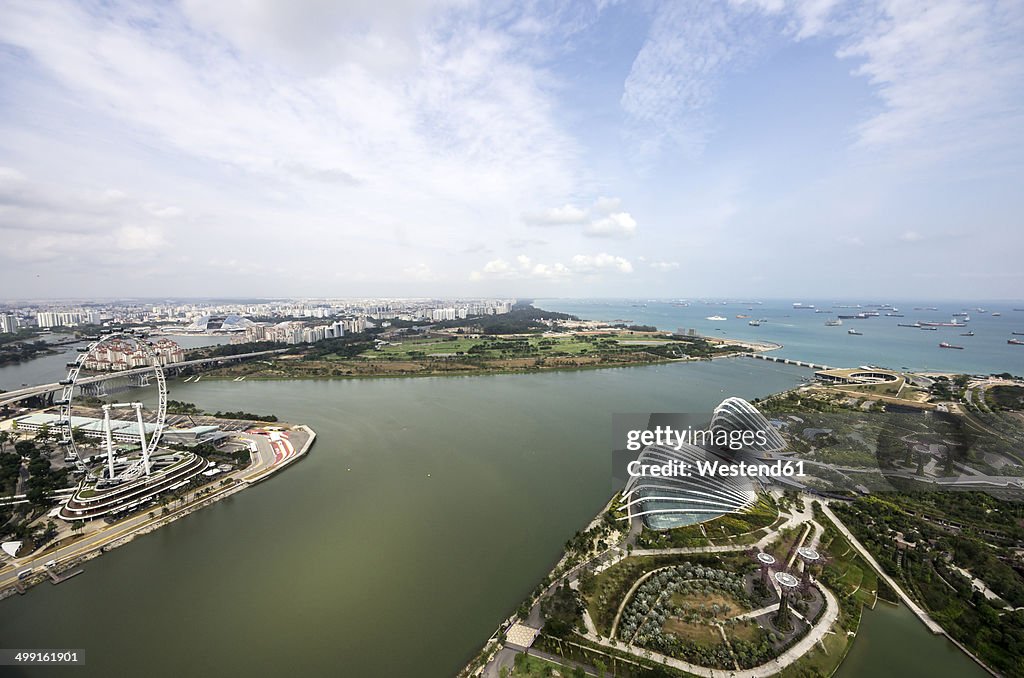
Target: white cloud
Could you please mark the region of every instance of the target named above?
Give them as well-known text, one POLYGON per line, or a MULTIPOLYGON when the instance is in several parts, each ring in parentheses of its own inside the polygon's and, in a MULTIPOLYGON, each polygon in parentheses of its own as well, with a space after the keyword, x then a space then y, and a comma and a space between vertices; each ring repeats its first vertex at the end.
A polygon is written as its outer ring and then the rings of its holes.
POLYGON ((765 27, 747 21, 753 10, 745 4, 670 2, 659 4, 646 40, 633 62, 631 70, 623 85, 621 106, 632 122, 640 154, 647 155, 670 148, 694 154, 702 150, 713 130, 707 108, 715 100, 721 77, 758 50, 765 27))
POLYGON ((596 199, 594 203, 594 210, 599 213, 607 214, 618 210, 621 206, 622 200, 617 197, 607 197, 601 196, 596 199))
POLYGON ((539 213, 530 214, 524 216, 524 220, 531 225, 546 226, 568 225, 581 224, 587 220, 589 214, 588 210, 569 204, 567 204, 561 207, 551 208, 539 213))
POLYGON ((621 208, 621 198, 600 196, 596 199, 590 207, 585 208, 570 204, 555 208, 551 208, 539 213, 535 213, 524 216, 524 221, 530 225, 545 226, 584 225, 583 234, 592 237, 612 237, 617 238, 630 237, 635 234, 637 226, 635 219, 627 212, 615 211, 621 208))
POLYGON ((569 278, 576 274, 597 274, 605 272, 626 274, 632 272, 633 268, 629 261, 621 257, 602 253, 595 255, 575 255, 568 265, 559 262, 549 263, 539 263, 524 255, 517 256, 513 262, 501 258, 488 261, 480 270, 471 273, 470 280, 481 280, 486 278, 562 280, 569 278))
POLYGON ((163 206, 152 203, 147 203, 144 207, 147 212, 156 217, 161 218, 180 217, 184 212, 182 208, 175 206, 163 206))
POLYGON ((904 242, 918 242, 924 239, 923 235, 916 231, 907 231, 900 235, 899 239, 904 242))
POLYGON ((666 272, 678 269, 680 266, 679 262, 671 261, 656 261, 649 264, 650 268, 660 272, 666 272))
POLYGON ((630 237, 635 234, 636 230, 637 224, 630 214, 625 212, 617 212, 591 222, 584 230, 585 235, 593 237, 614 237, 619 238, 626 237, 630 237))
POLYGON ((1020 84, 1024 76, 1024 51, 1018 47, 1024 29, 1024 7, 1021 3, 950 0, 939 3, 873 0, 852 8, 835 0, 734 0, 728 3, 663 3, 655 14, 648 35, 624 83, 621 106, 632 121, 638 147, 647 152, 676 149, 699 154, 714 133, 711 113, 723 80, 783 39, 803 40, 817 36, 840 41, 836 57, 856 63, 851 75, 867 79, 881 103, 881 110, 868 116, 855 129, 857 143, 866 148, 879 148, 913 142, 932 151, 969 149, 1004 141, 1008 134, 1019 141, 1024 123, 1020 84))
MULTIPOLYGON (((838 56, 860 62, 854 73, 869 80, 885 107, 859 126, 860 142, 867 146, 883 146, 911 141, 955 147, 968 143, 975 146, 990 143, 993 127, 1008 131, 1018 131, 1022 122, 1020 88, 1009 85, 1024 79, 1024 52, 1020 48, 1020 37, 1024 32, 1024 7, 1019 3, 991 3, 972 0, 952 0, 937 4, 879 0, 866 20, 854 27, 838 56)), ((841 32, 846 23, 830 27, 841 32)))
POLYGON ((577 255, 572 258, 571 263, 573 270, 583 273, 593 273, 607 271, 612 271, 622 273, 632 273, 633 269, 632 264, 627 260, 619 256, 615 256, 604 253, 594 255, 577 255))

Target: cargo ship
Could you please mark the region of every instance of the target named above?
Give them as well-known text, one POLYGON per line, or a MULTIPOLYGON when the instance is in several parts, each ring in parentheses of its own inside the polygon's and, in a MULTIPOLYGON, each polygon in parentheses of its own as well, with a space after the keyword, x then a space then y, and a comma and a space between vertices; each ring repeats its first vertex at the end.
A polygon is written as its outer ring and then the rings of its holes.
POLYGON ((952 349, 956 349, 963 350, 964 347, 956 345, 951 344, 947 342, 941 342, 939 345, 940 348, 952 349))
POLYGON ((975 336, 975 333, 972 331, 968 331, 970 332, 962 333, 961 332, 961 336, 969 336, 967 337, 975 336))
POLYGON ((925 322, 919 323, 923 326, 938 327, 965 327, 967 322, 969 322, 969 317, 966 317, 964 322, 959 322, 954 318, 949 322, 925 322))
POLYGON ((841 319, 830 319, 825 321, 824 326, 840 326, 843 324, 841 319))
POLYGON ((920 323, 898 323, 896 326, 901 327, 920 328, 921 327, 920 323))
POLYGON ((1012 345, 1024 345, 1024 341, 1023 341, 1016 339, 1010 339, 1006 342, 1012 345))

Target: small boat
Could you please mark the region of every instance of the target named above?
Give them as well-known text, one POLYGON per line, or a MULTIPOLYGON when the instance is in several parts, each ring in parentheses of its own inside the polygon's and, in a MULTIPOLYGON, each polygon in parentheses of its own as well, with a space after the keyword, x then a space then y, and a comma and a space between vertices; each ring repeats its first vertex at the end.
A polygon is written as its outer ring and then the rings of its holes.
POLYGON ((863 333, 854 329, 849 329, 847 334, 854 335, 862 335, 863 333))
POLYGON ((905 317, 905 315, 900 313, 888 312, 885 315, 888 317, 905 317))
POLYGON ((896 326, 903 327, 919 328, 921 327, 920 323, 898 323, 898 325, 896 326))
POLYGON ((990 315, 993 317, 999 317, 1002 315, 1001 312, 994 312, 990 315))
POLYGON ((970 337, 971 336, 975 336, 975 335, 974 331, 968 331, 970 332, 962 333, 961 332, 961 336, 966 336, 970 337))
POLYGON ((759 320, 753 319, 755 320, 750 320, 748 323, 749 326, 754 326, 756 327, 761 325, 761 321, 759 320))
POLYGON ((1010 333, 1018 336, 1024 336, 1024 332, 1020 332, 1014 331, 1010 333))
POLYGON ((1010 339, 1006 342, 1012 345, 1024 345, 1024 341, 1023 341, 1016 339, 1010 339))
POLYGON ((727 318, 723 316, 716 315, 714 316, 710 316, 706 318, 706 320, 715 321, 722 321, 727 320, 727 318))
POLYGON ((841 319, 830 319, 825 321, 824 326, 840 326, 843 324, 841 319))
POLYGON ((963 350, 964 347, 956 345, 951 344, 947 342, 941 342, 939 345, 940 348, 952 349, 956 349, 963 350))
POLYGON ((933 325, 922 325, 921 324, 920 329, 924 330, 937 331, 938 329, 939 328, 933 325))
POLYGON ((743 314, 737 314, 735 317, 738 319, 742 319, 749 318, 749 315, 743 314))

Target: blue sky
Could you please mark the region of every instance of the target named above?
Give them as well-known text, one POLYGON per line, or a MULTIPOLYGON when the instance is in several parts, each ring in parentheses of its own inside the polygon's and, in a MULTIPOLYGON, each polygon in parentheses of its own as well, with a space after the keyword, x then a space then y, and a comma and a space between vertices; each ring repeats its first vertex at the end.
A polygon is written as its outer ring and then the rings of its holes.
POLYGON ((9 298, 132 295, 378 295, 659 296, 1019 297, 1024 286, 1021 172, 1024 159, 1024 6, 1020 2, 773 0, 593 3, 246 0, 228 3, 4 2, 0 13, 0 296, 9 298))

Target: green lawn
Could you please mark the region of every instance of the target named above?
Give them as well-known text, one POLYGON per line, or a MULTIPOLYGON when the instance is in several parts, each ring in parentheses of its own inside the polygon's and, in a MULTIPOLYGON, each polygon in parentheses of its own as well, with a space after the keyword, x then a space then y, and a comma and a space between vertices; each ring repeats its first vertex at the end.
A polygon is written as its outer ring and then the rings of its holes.
POLYGON ((516 665, 510 676, 513 678, 541 678, 554 675, 553 671, 559 671, 559 673, 568 673, 562 666, 528 655, 522 654, 517 657, 516 665))
POLYGON ((611 350, 643 350, 643 345, 624 345, 619 341, 656 341, 662 344, 671 340, 663 337, 617 333, 610 336, 578 335, 552 337, 540 335, 519 336, 513 335, 488 338, 438 337, 423 339, 408 339, 365 352, 361 356, 368 358, 405 360, 417 358, 461 353, 467 355, 488 358, 502 358, 544 355, 577 355, 585 353, 598 353, 611 350), (478 352, 469 353, 476 347, 478 352))

